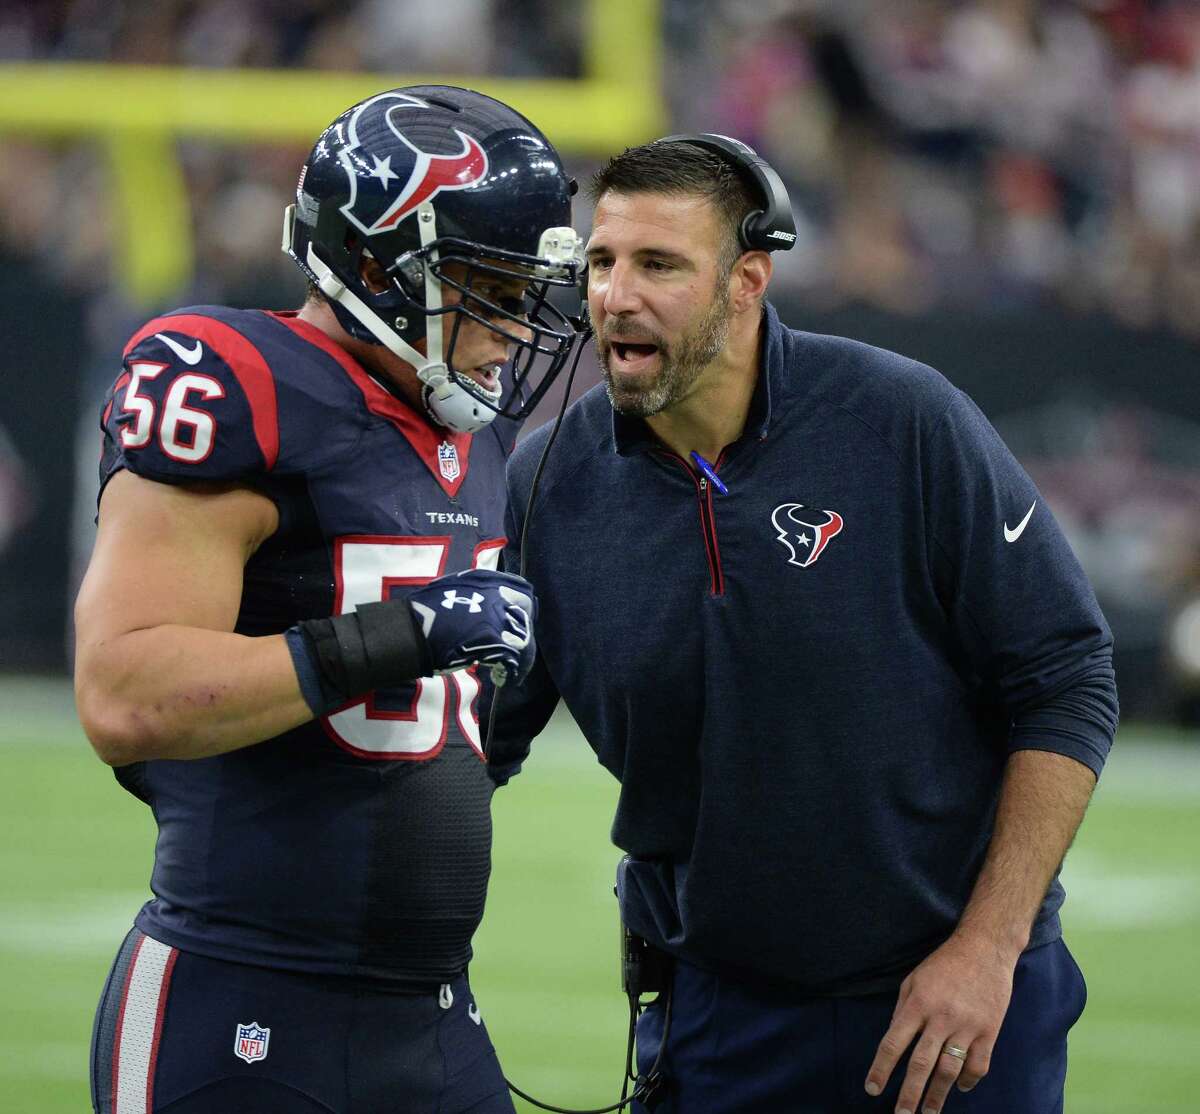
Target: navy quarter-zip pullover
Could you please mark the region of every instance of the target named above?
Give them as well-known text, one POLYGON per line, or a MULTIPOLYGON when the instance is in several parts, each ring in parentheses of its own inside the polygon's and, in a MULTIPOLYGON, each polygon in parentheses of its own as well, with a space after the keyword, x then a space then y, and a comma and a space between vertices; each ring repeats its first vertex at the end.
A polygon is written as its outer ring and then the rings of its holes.
MULTIPOLYGON (((758 382, 745 430, 715 464, 728 496, 657 441, 643 421, 614 414, 601 385, 569 408, 539 485, 527 542, 526 570, 538 593, 539 664, 523 689, 502 693, 492 754, 498 781, 515 771, 561 695, 603 765, 622 783, 611 837, 634 857, 620 895, 627 924, 655 944, 702 967, 785 981, 813 994, 859 994, 892 987, 954 930, 988 847, 1006 758, 1017 749, 1064 753, 1100 774, 1118 720, 1110 632, 1082 571, 1035 486, 973 403, 934 370, 855 341, 788 330, 767 305, 758 382)), ((549 432, 543 427, 520 445, 509 463, 508 568, 515 568, 531 480, 549 432)), ((1063 889, 1055 879, 1036 918, 1029 947, 1057 938, 1063 889)))

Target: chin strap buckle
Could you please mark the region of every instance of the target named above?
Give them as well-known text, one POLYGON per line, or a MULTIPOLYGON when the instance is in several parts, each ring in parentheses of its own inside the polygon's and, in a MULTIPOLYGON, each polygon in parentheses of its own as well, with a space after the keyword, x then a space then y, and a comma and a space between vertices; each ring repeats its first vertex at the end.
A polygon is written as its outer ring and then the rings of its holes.
POLYGON ((436 398, 443 400, 449 398, 453 392, 454 382, 445 363, 432 363, 420 367, 416 373, 419 380, 436 398))

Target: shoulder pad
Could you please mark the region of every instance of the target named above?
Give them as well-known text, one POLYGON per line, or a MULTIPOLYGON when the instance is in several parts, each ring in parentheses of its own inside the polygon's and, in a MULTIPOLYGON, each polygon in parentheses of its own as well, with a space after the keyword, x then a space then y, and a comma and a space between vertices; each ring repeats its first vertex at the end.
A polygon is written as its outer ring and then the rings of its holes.
POLYGON ((276 382, 270 367, 256 346, 231 325, 203 312, 185 312, 153 319, 133 336, 125 349, 123 369, 107 399, 103 415, 105 475, 121 466, 149 478, 171 481, 231 480, 272 470, 280 453, 276 382))

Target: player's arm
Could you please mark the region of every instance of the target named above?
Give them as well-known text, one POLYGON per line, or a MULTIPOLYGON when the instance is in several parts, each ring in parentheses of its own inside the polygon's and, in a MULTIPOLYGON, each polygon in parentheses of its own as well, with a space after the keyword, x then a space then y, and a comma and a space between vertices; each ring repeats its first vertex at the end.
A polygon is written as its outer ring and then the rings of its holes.
POLYGON ((200 758, 247 746, 278 734, 312 718, 313 713, 302 695, 289 649, 282 635, 252 638, 232 633, 240 605, 244 563, 277 527, 278 514, 271 500, 248 488, 228 485, 191 487, 155 482, 121 470, 108 482, 102 498, 94 552, 76 604, 76 700, 81 723, 101 758, 113 766, 151 758, 200 758))
POLYGON ((429 675, 484 664, 516 680, 529 671, 536 651, 531 629, 535 606, 529 586, 520 578, 488 570, 472 570, 438 579, 400 599, 383 600, 334 617, 304 621, 281 635, 249 637, 234 633, 246 560, 278 526, 275 504, 250 488, 226 485, 182 486, 155 482, 121 471, 112 477, 102 495, 97 542, 77 603, 76 699, 81 722, 100 756, 112 766, 148 759, 197 759, 248 746, 272 737, 376 689, 429 675))

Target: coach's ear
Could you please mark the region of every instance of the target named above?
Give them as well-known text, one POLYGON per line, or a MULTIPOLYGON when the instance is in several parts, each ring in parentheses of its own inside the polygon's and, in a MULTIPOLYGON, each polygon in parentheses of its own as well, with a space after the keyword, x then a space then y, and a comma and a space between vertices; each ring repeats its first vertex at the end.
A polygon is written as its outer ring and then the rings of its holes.
POLYGON ((730 275, 730 301, 735 313, 741 314, 753 309, 756 313, 765 294, 773 273, 773 261, 767 251, 751 250, 743 253, 735 263, 730 275))

